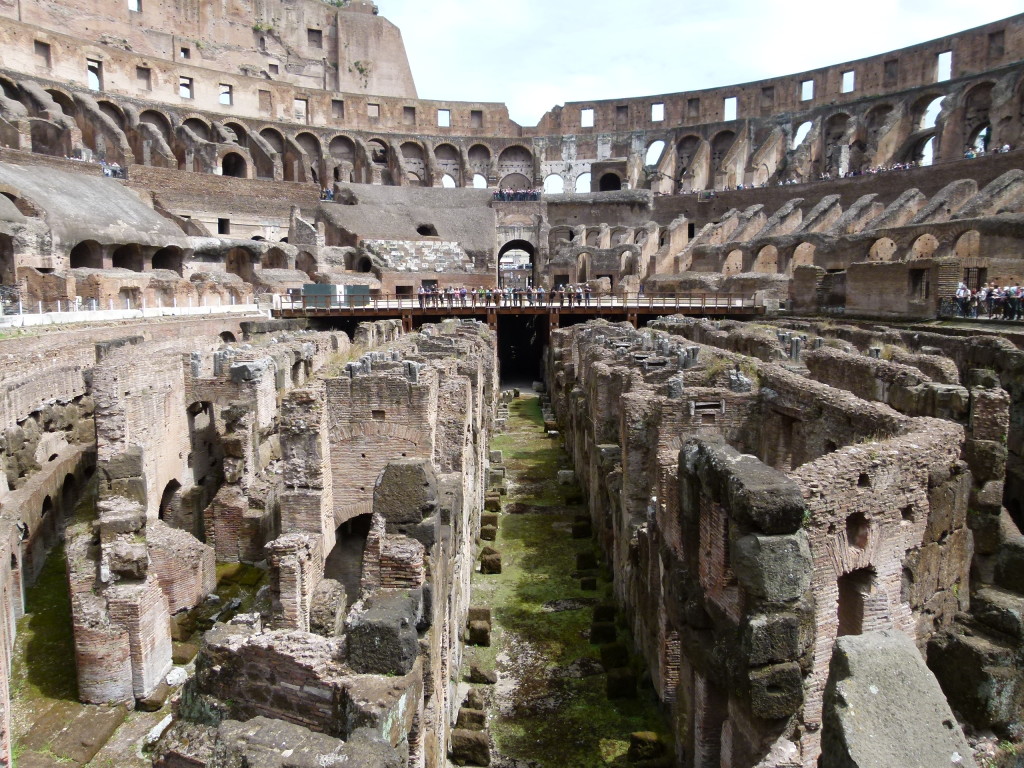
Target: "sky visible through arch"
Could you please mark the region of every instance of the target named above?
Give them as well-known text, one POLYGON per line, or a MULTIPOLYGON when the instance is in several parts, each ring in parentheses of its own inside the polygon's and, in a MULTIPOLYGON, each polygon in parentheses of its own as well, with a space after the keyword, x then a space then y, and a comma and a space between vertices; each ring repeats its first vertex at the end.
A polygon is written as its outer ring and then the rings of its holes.
POLYGON ((860 0, 854 3, 828 3, 817 0, 762 1, 724 0, 708 3, 683 0, 377 0, 381 14, 401 28, 420 98, 507 103, 513 121, 533 127, 547 110, 566 101, 634 97, 722 86, 795 73, 906 47, 1011 16, 1024 10, 1018 0, 989 0, 984 3, 967 3, 962 0, 860 0))

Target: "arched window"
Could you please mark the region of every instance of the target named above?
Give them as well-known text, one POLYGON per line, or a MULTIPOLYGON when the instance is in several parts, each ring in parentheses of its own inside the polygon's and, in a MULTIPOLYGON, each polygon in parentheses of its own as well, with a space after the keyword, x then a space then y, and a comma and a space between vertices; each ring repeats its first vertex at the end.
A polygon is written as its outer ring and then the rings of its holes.
POLYGON ((660 140, 652 143, 648 149, 645 158, 645 165, 650 166, 658 165, 665 147, 665 142, 660 140))
POLYGON ((563 194, 565 183, 563 178, 557 174, 549 174, 544 181, 544 192, 551 194, 563 194))
POLYGON ((792 150, 798 148, 803 142, 812 128, 812 123, 809 121, 805 121, 800 125, 794 133, 791 145, 792 150))

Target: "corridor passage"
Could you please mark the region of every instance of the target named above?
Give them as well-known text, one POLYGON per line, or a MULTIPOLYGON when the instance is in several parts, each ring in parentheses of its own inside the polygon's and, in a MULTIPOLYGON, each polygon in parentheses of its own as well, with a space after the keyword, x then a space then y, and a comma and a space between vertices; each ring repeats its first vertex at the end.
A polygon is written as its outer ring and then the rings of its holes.
MULTIPOLYGON (((664 737, 666 724, 638 657, 630 655, 627 632, 620 624, 607 621, 612 608, 610 575, 601 563, 597 546, 589 536, 577 539, 588 515, 577 484, 559 484, 559 470, 569 470, 569 461, 559 441, 545 432, 539 398, 525 395, 510 401, 507 431, 492 440, 492 448, 503 452, 508 493, 503 496, 496 541, 483 543, 501 552, 501 574, 474 574, 472 605, 490 608, 492 619, 491 647, 467 647, 465 664, 497 672, 497 684, 484 686, 493 751, 492 765, 511 767, 591 768, 626 765, 631 732, 654 732, 664 737), (592 626, 600 618, 600 626, 592 641, 592 626), (617 668, 609 676, 605 665, 617 668)), ((663 764, 672 765, 666 754, 663 764)))

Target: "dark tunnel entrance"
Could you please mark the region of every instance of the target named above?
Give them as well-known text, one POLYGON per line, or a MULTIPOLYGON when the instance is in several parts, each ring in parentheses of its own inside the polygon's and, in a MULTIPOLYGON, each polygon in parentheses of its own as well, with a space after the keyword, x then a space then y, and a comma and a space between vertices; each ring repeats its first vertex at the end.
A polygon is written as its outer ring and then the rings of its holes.
POLYGON ((372 514, 363 514, 347 521, 336 529, 336 543, 326 559, 324 566, 324 577, 341 582, 345 588, 347 607, 360 598, 362 568, 364 552, 372 521, 372 514))
POLYGON ((544 315, 499 315, 497 333, 500 376, 502 387, 517 386, 528 389, 533 382, 541 380, 543 375, 543 350, 547 343, 548 333, 548 318, 544 315))

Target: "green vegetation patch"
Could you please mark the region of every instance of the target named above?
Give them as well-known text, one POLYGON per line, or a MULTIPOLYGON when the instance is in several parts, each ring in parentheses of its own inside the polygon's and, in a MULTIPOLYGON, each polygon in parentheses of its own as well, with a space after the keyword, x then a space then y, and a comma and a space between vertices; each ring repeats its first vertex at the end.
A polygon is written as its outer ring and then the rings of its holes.
MULTIPOLYGON (((647 730, 665 735, 668 730, 652 689, 642 687, 636 699, 610 701, 606 695, 606 677, 599 665, 599 647, 588 642, 594 604, 611 598, 611 583, 605 567, 587 573, 598 577, 598 591, 582 591, 576 556, 596 549, 592 539, 572 539, 571 528, 576 515, 587 514, 584 505, 566 505, 564 496, 580 489, 557 485, 557 472, 570 466, 561 444, 546 437, 538 399, 530 396, 510 403, 508 431, 492 440, 492 447, 503 451, 509 485, 506 505, 525 504, 530 511, 523 514, 502 514, 495 548, 502 553, 502 574, 474 576, 472 604, 492 608, 492 645, 488 648, 466 648, 466 663, 497 670, 503 681, 516 681, 511 688, 503 682, 494 693, 501 698, 491 709, 491 730, 500 754, 532 765, 583 768, 624 765, 630 732, 647 730)), ((618 629, 619 642, 628 642, 625 631, 618 629)))
POLYGON ((29 700, 42 699, 76 700, 78 696, 70 602, 66 574, 66 557, 62 542, 47 556, 37 582, 27 589, 25 595, 26 613, 18 622, 11 678, 11 697, 29 700))

